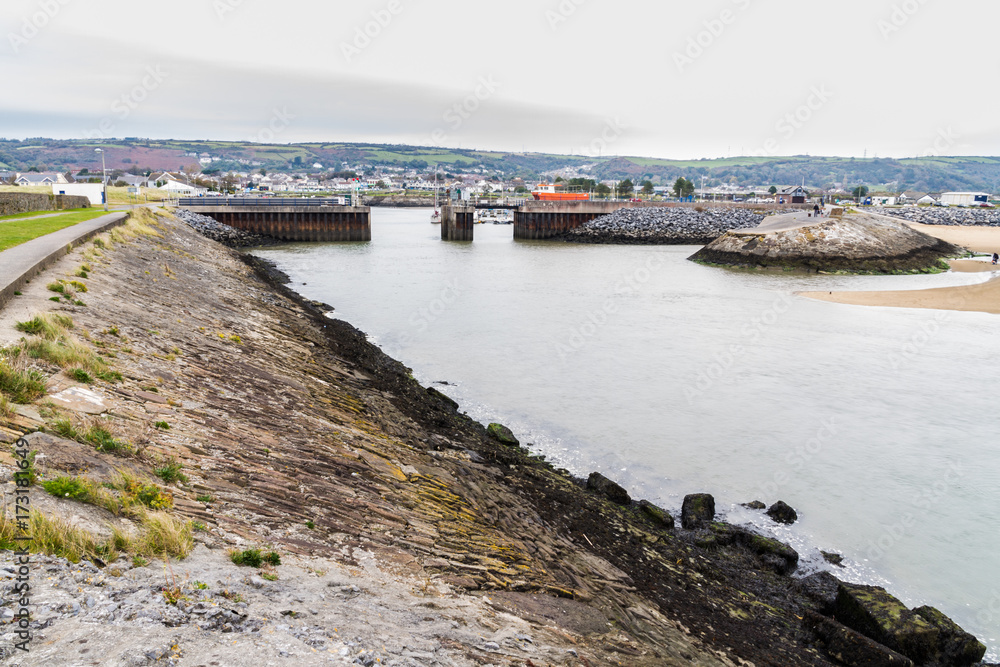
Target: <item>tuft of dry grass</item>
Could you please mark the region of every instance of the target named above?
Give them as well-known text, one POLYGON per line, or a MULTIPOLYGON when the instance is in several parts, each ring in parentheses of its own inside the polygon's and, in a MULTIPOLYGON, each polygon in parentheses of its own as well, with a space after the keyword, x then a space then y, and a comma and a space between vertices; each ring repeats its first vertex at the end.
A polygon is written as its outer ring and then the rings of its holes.
POLYGON ((25 531, 18 527, 17 522, 4 511, 0 517, 0 548, 9 549, 22 548, 25 543, 33 553, 42 553, 62 557, 75 563, 84 558, 92 559, 115 560, 119 554, 110 541, 100 541, 89 532, 77 527, 62 519, 48 516, 37 510, 31 510, 25 531), (21 542, 16 539, 24 535, 30 535, 32 539, 28 542, 21 542))
POLYGON ((46 394, 47 377, 37 370, 30 368, 27 358, 23 351, 17 348, 6 348, 0 352, 0 393, 15 403, 28 404, 46 394))
POLYGON ((113 383, 122 381, 121 374, 110 370, 105 362, 88 347, 72 336, 69 332, 75 325, 70 317, 54 313, 42 313, 25 322, 19 322, 15 325, 17 329, 33 337, 29 339, 23 339, 19 347, 28 357, 46 361, 64 369, 80 369, 100 379, 113 383))
POLYGON ((16 330, 41 338, 47 341, 55 341, 66 336, 69 330, 74 327, 73 319, 67 316, 55 313, 42 313, 34 316, 31 320, 15 323, 16 330))
POLYGON ((121 544, 123 550, 133 554, 148 555, 165 555, 183 558, 189 554, 194 547, 193 530, 191 521, 182 521, 165 512, 160 511, 146 513, 140 524, 138 535, 128 536, 117 531, 113 538, 116 545, 121 544))

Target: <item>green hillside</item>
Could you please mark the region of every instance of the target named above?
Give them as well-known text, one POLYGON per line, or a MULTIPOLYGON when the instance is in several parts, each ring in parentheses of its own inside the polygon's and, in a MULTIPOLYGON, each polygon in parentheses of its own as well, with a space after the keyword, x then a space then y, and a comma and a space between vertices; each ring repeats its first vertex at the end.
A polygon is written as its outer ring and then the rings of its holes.
POLYGON ((859 184, 891 191, 916 190, 924 191, 969 190, 1000 191, 1000 157, 919 157, 903 159, 795 156, 773 157, 736 157, 721 159, 675 160, 640 157, 607 157, 597 158, 541 153, 495 152, 388 144, 347 143, 257 144, 229 141, 160 141, 130 138, 104 142, 34 138, 26 140, 0 139, 0 165, 19 171, 67 171, 85 167, 93 169, 96 163, 94 148, 103 147, 109 168, 135 172, 197 168, 198 156, 206 154, 217 159, 210 168, 223 172, 256 170, 300 172, 314 170, 313 164, 320 163, 323 169, 401 167, 430 171, 437 166, 448 173, 481 168, 509 177, 538 178, 545 172, 588 166, 588 176, 602 180, 631 178, 635 181, 650 180, 658 184, 670 184, 681 176, 713 186, 726 183, 739 186, 786 185, 805 182, 808 187, 851 189, 859 184))

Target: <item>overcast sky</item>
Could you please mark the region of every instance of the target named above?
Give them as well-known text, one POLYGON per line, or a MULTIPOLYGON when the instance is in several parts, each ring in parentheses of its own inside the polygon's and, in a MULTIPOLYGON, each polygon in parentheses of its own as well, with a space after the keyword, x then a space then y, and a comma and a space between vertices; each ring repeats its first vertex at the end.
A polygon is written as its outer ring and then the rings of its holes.
POLYGON ((1000 3, 927 0, 713 0, 708 2, 579 0, 358 0, 349 3, 296 0, 176 0, 135 4, 101 0, 5 0, 0 26, 0 137, 131 137, 258 140, 267 142, 366 141, 502 150, 683 158, 798 154, 897 157, 920 155, 999 155, 1000 147, 995 38, 1000 3))

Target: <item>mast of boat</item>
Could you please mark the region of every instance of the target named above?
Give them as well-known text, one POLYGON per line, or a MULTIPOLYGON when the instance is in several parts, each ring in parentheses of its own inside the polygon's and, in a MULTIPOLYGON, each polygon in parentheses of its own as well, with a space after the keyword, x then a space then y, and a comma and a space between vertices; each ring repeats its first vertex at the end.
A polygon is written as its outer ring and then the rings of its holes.
POLYGON ((439 191, 438 182, 438 175, 439 167, 436 166, 435 173, 435 177, 434 200, 434 204, 435 212, 437 212, 438 206, 438 189, 439 191))

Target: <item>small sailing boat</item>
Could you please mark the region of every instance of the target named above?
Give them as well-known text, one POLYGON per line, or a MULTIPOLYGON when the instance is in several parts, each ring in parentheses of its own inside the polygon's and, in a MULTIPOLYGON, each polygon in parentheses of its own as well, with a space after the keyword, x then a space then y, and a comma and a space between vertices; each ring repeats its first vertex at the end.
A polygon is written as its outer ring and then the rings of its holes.
POLYGON ((435 171, 434 205, 434 211, 431 216, 430 224, 441 224, 441 215, 438 204, 438 172, 435 171))

